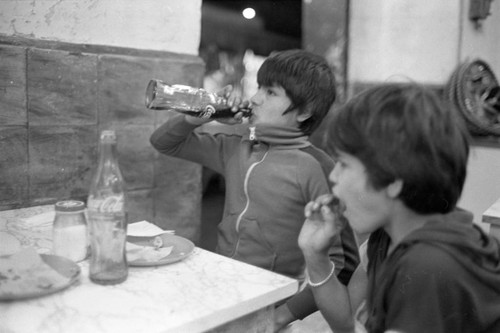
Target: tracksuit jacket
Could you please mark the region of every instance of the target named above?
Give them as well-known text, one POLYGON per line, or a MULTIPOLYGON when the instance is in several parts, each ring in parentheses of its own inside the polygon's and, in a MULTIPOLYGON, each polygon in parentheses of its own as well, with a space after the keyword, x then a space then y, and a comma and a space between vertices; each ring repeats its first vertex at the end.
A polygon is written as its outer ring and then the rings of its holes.
MULTIPOLYGON (((225 204, 222 220, 218 227, 218 236, 217 253, 285 275, 303 280, 304 268, 304 259, 297 242, 298 235, 304 221, 304 207, 310 201, 325 193, 330 193, 327 177, 333 167, 333 161, 322 151, 313 146, 299 129, 273 126, 263 126, 249 127, 245 133, 217 134, 204 133, 195 129, 199 127, 186 122, 184 116, 175 114, 152 134, 150 141, 154 148, 165 154, 198 163, 224 175, 226 187, 225 204)), ((338 277, 344 283, 348 282, 359 261, 358 251, 352 230, 348 226, 332 246, 331 257, 335 263, 338 277)), ((316 309, 311 291, 306 289, 287 302, 290 311, 298 318, 302 318, 316 309)))

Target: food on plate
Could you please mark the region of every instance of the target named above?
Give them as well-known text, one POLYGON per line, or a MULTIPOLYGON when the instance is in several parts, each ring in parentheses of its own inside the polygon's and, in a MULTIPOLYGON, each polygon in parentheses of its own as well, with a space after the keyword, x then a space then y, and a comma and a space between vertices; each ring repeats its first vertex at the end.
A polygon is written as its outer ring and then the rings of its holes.
POLYGON ((140 261, 153 262, 158 261, 168 256, 173 251, 173 246, 164 247, 150 246, 143 246, 139 245, 129 242, 126 243, 127 261, 140 261))
POLYGON ((17 295, 34 295, 57 289, 68 284, 70 279, 60 274, 55 270, 43 261, 42 257, 32 248, 27 248, 8 256, 4 256, 0 257, 0 298, 5 299, 17 295))

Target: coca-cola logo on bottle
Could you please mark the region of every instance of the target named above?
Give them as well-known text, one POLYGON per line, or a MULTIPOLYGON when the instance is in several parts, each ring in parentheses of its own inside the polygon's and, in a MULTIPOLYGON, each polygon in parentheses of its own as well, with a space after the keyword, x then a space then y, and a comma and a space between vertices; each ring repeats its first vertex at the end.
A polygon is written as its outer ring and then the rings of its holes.
POLYGON ((123 196, 111 196, 103 199, 98 199, 94 198, 94 199, 89 201, 88 208, 91 210, 103 213, 109 213, 120 212, 123 210, 124 200, 123 196))

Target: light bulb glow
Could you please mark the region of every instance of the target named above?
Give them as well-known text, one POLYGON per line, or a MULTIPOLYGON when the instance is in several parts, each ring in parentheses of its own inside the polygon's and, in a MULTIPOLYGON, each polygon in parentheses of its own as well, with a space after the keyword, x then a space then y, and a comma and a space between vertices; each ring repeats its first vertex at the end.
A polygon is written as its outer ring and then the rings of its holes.
POLYGON ((247 19, 253 19, 255 17, 256 13, 254 9, 252 8, 245 8, 242 12, 243 17, 245 17, 247 19))

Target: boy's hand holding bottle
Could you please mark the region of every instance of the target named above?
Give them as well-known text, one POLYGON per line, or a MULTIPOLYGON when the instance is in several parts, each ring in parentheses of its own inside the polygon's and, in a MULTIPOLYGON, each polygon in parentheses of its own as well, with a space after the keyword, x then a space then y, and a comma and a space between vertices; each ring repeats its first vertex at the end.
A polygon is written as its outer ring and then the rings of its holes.
POLYGON ((233 112, 233 117, 224 118, 216 119, 222 123, 232 125, 242 123, 243 117, 248 116, 248 111, 243 112, 242 110, 248 110, 250 107, 250 103, 248 100, 244 100, 238 95, 234 94, 233 85, 227 85, 219 92, 217 94, 223 97, 227 100, 227 104, 230 108, 231 112, 233 112))
POLYGON ((241 110, 248 110, 249 108, 250 102, 242 99, 241 96, 234 94, 233 85, 227 85, 220 91, 216 94, 227 100, 226 104, 230 107, 231 112, 233 113, 233 117, 215 118, 201 118, 186 116, 186 120, 190 123, 199 125, 209 122, 213 120, 217 120, 218 122, 230 125, 239 124, 242 122, 244 116, 248 113, 241 110))

